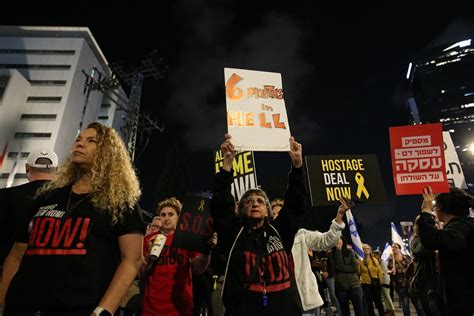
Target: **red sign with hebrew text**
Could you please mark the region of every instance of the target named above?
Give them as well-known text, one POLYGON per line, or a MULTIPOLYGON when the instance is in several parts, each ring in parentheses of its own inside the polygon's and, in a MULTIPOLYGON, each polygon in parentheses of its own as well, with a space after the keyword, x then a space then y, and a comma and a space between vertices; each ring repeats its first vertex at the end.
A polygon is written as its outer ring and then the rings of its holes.
POLYGON ((390 135, 392 166, 396 195, 422 194, 423 188, 430 185, 435 193, 449 192, 449 188, 446 175, 442 129, 442 124, 439 123, 435 124, 428 124, 408 126, 390 127, 390 135))

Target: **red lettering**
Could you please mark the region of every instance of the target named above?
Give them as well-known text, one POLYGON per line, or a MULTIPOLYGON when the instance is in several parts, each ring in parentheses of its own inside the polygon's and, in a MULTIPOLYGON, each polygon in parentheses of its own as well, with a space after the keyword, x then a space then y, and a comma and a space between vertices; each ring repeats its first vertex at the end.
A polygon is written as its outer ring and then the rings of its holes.
POLYGON ((39 230, 37 236, 35 246, 38 247, 43 247, 47 245, 50 239, 54 229, 55 218, 41 218, 41 222, 39 230), (48 227, 46 232, 43 237, 43 241, 41 243, 41 240, 42 236, 45 231, 45 228, 48 223, 48 227))
POLYGON ((34 242, 36 237, 38 233, 39 226, 40 220, 40 218, 37 218, 33 220, 34 222, 32 230, 30 233, 29 240, 29 245, 30 247, 34 246, 34 242))
POLYGON ((273 119, 274 126, 275 128, 286 129, 285 123, 284 122, 280 122, 280 114, 274 114, 272 115, 273 119))
POLYGON ((55 229, 56 227, 52 246, 57 248, 62 239, 63 241, 64 239, 63 246, 66 247, 70 247, 77 233, 82 222, 82 218, 77 218, 73 228, 72 233, 70 232, 72 220, 71 218, 66 220, 60 232, 59 233, 60 228, 61 220, 57 220, 56 222, 55 229))
POLYGON ((266 120, 265 113, 259 113, 260 126, 264 128, 270 128, 272 127, 270 122, 266 122, 266 120))
POLYGON ((83 224, 80 235, 79 237, 80 241, 84 242, 89 232, 89 230, 90 218, 84 218, 83 220, 83 224))
POLYGON ((191 214, 189 213, 184 213, 182 216, 182 223, 180 225, 180 230, 183 231, 188 231, 189 227, 189 222, 191 214))
POLYGON ((279 251, 279 256, 281 256, 283 264, 282 269, 282 271, 283 279, 286 280, 289 278, 288 263, 288 259, 287 255, 283 251, 279 251))
POLYGON ((268 270, 270 278, 269 283, 271 283, 275 282, 276 278, 273 266, 273 261, 271 256, 269 256, 268 259, 268 270))
POLYGON ((249 279, 251 270, 255 264, 256 258, 255 254, 246 251, 245 253, 244 251, 245 259, 245 263, 246 279, 249 279))
POLYGON ((267 256, 263 257, 262 256, 262 261, 261 265, 260 265, 258 270, 259 278, 259 283, 262 284, 264 283, 264 272, 262 271, 262 267, 264 267, 269 264, 268 263, 269 261, 267 256))
POLYGON ((283 264, 282 258, 280 257, 279 252, 274 252, 270 255, 274 258, 276 258, 277 262, 277 266, 280 267, 279 272, 275 279, 275 281, 277 281, 278 282, 283 280, 283 275, 281 269, 281 268, 283 264))
POLYGON ((213 231, 213 220, 212 218, 208 218, 206 221, 206 227, 205 225, 206 231, 205 229, 204 235, 206 236, 210 235, 213 231))
POLYGON ((192 228, 192 232, 199 235, 202 222, 202 216, 200 215, 196 215, 193 220, 192 228))

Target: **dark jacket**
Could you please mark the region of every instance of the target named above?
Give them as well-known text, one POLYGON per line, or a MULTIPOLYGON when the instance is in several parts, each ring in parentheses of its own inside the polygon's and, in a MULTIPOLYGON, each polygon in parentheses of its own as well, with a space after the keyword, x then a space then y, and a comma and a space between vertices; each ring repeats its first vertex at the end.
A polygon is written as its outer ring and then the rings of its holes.
POLYGON ((412 238, 410 246, 416 265, 414 277, 410 285, 410 294, 423 300, 424 295, 431 289, 435 289, 435 280, 433 276, 437 274, 435 263, 435 258, 434 251, 432 250, 425 249, 421 243, 419 236, 412 238))
POLYGON ((353 289, 361 286, 359 278, 360 270, 355 257, 354 253, 350 250, 343 250, 333 249, 333 250, 328 257, 328 270, 333 270, 335 274, 335 286, 338 291, 345 291, 353 289))
POLYGON ((210 207, 222 251, 228 255, 223 295, 223 302, 226 309, 226 315, 300 315, 299 299, 294 282, 294 274, 291 253, 294 236, 299 228, 298 221, 299 215, 304 215, 304 204, 306 196, 303 168, 292 168, 289 177, 284 206, 275 220, 271 222, 266 221, 263 227, 258 229, 250 229, 245 219, 235 214, 235 203, 231 194, 232 172, 221 171, 215 175, 213 194, 210 207), (267 290, 268 305, 263 308, 263 286, 267 290), (253 269, 257 262, 259 269, 253 269))
POLYGON ((420 239, 422 246, 428 250, 439 250, 439 256, 441 277, 444 282, 447 302, 446 307, 448 313, 454 315, 472 315, 474 312, 474 274, 472 271, 472 267, 474 260, 474 219, 467 217, 458 217, 454 218, 446 224, 442 230, 438 230, 435 226, 435 221, 432 215, 428 213, 422 213, 418 221, 420 232, 420 239))

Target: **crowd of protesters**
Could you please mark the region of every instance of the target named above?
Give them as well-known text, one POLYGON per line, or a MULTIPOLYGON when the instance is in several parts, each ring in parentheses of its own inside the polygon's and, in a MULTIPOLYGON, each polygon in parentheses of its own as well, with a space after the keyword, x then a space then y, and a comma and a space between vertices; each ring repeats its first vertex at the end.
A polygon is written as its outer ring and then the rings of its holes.
POLYGON ((271 201, 261 188, 249 189, 236 203, 231 193, 233 178, 233 162, 236 152, 230 135, 226 135, 221 147, 224 159, 220 172, 215 174, 210 209, 216 231, 207 237, 204 254, 173 246, 173 242, 183 205, 176 197, 169 197, 158 203, 155 216, 147 226, 137 203, 141 195, 139 182, 122 140, 113 129, 93 122, 76 137, 69 156, 60 166, 53 151, 46 149, 31 152, 26 168, 30 184, 0 190, 2 277, 0 285, 0 300, 3 315, 72 315, 162 315, 166 316, 217 315, 235 316, 242 315, 351 315, 351 309, 356 316, 394 314, 393 290, 398 297, 404 316, 410 316, 410 303, 419 315, 474 315, 474 275, 469 268, 474 259, 474 220, 468 215, 474 204, 474 198, 460 189, 451 188, 449 193, 434 195, 429 186, 424 189, 421 213, 415 220, 410 254, 402 252, 402 245, 393 242, 390 256, 382 259, 379 252, 367 244, 363 245, 364 258, 358 258, 342 236, 344 213, 355 205, 352 201, 342 197, 334 219, 326 233, 302 229, 307 196, 302 147, 292 136, 289 141, 289 155, 291 162, 286 191, 282 199, 271 201))

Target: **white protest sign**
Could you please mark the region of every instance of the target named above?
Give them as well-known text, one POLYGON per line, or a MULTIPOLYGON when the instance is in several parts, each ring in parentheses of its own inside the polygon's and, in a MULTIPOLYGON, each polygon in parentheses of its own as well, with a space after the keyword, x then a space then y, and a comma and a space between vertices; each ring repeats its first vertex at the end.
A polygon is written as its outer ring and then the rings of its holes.
POLYGON ((282 85, 281 74, 277 73, 264 72, 229 68, 224 68, 225 78, 228 133, 232 135, 232 141, 236 148, 241 151, 289 151, 289 144, 290 132, 284 99, 282 85))
POLYGON ((458 156, 455 149, 452 139, 449 132, 443 132, 443 139, 445 151, 445 156, 446 172, 447 178, 449 185, 458 188, 463 189, 467 189, 467 187, 465 179, 458 156))

